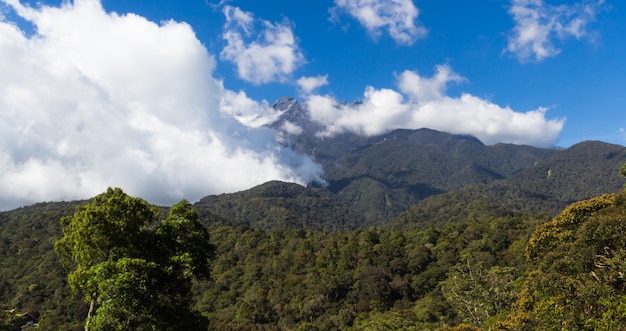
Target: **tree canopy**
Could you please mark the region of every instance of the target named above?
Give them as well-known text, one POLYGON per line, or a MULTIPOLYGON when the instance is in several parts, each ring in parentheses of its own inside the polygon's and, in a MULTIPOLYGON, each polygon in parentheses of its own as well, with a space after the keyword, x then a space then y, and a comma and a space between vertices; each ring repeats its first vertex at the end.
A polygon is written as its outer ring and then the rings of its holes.
POLYGON ((617 194, 605 195, 573 204, 551 221, 538 227, 530 239, 526 249, 526 255, 531 267, 525 279, 512 313, 502 325, 507 330, 551 329, 588 330, 621 330, 626 328, 626 221, 626 191, 617 194))
POLYGON ((157 224, 158 209, 141 199, 128 196, 120 188, 110 189, 94 198, 92 202, 77 208, 75 215, 61 219, 63 235, 55 244, 55 248, 65 265, 73 269, 68 276, 70 286, 83 294, 85 300, 90 306, 84 330, 173 330, 206 328, 207 322, 200 314, 191 310, 191 281, 193 277, 208 277, 208 263, 212 251, 207 230, 197 222, 198 216, 185 199, 173 206, 167 219, 157 224))

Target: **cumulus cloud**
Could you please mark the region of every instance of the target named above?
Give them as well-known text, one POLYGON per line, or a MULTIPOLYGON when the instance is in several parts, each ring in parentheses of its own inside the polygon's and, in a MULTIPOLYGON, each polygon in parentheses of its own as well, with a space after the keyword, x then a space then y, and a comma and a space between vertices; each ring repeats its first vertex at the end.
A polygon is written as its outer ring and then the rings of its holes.
POLYGON ((410 129, 429 128, 452 133, 473 135, 487 144, 502 142, 540 146, 551 146, 558 140, 564 124, 564 119, 545 119, 547 109, 541 108, 524 112, 517 112, 508 107, 503 107, 466 93, 457 98, 446 96, 446 85, 451 82, 463 82, 464 78, 457 74, 447 65, 438 65, 434 76, 426 79, 413 71, 405 71, 397 76, 399 91, 388 89, 377 89, 371 86, 366 88, 363 101, 355 104, 346 104, 338 102, 331 97, 323 95, 310 95, 306 102, 312 119, 324 125, 327 129, 320 135, 329 136, 347 131, 365 135, 376 135, 396 129, 410 129))
POLYGON ((280 23, 273 23, 268 21, 255 19, 252 13, 243 11, 239 7, 224 6, 223 10, 226 20, 222 37, 227 42, 220 54, 221 59, 232 62, 236 65, 238 74, 241 79, 258 85, 278 81, 285 81, 289 75, 305 61, 288 21, 280 23), (261 33, 254 29, 258 22, 262 26, 261 33))
POLYGON ((426 36, 427 30, 417 20, 419 13, 419 9, 414 5, 412 0, 396 0, 392 1, 384 0, 335 0, 335 7, 330 11, 333 15, 332 19, 336 19, 337 12, 346 12, 358 20, 360 24, 364 26, 371 35, 376 38, 380 35, 382 30, 386 30, 389 34, 398 44, 405 45, 412 45, 417 40, 426 36))
POLYGON ((252 122, 273 116, 266 104, 256 104, 243 94, 225 90, 212 76, 216 61, 196 38, 190 26, 172 21, 157 24, 137 15, 107 13, 97 0, 65 2, 59 7, 43 6, 32 8, 14 0, 3 0, 23 19, 33 24, 37 31, 29 37, 18 25, 3 18, 0 22, 0 175, 0 210, 32 202, 88 198, 103 191, 109 186, 120 186, 130 193, 160 204, 169 204, 183 198, 194 200, 208 194, 237 191, 273 179, 305 183, 320 176, 321 168, 307 157, 296 154, 277 145, 271 130, 244 126, 230 114, 245 118, 253 112, 264 114, 248 120, 252 122))
POLYGON ((541 0, 511 0, 511 5, 509 12, 516 24, 509 37, 506 51, 516 55, 520 61, 538 61, 558 55, 561 50, 553 43, 556 39, 561 40, 571 37, 578 39, 593 38, 594 33, 588 30, 588 25, 595 20, 596 13, 605 0, 587 1, 570 5, 550 5, 541 0))
POLYGON ((320 87, 328 85, 328 75, 320 75, 313 77, 303 77, 299 78, 296 82, 303 94, 309 94, 320 87))

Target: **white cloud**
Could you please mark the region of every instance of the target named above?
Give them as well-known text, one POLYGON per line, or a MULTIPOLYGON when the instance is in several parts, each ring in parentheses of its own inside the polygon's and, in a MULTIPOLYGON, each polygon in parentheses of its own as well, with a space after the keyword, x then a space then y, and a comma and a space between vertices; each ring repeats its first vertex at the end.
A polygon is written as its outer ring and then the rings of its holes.
POLYGON ((296 154, 277 145, 272 131, 244 126, 228 114, 238 114, 243 118, 252 112, 268 111, 262 116, 273 116, 265 103, 256 104, 243 94, 224 90, 220 82, 212 77, 215 60, 196 38, 190 26, 172 21, 156 24, 134 14, 119 15, 105 12, 97 0, 65 2, 59 7, 28 7, 15 0, 4 0, 22 17, 36 27, 37 34, 28 36, 15 24, 2 20, 0 26, 0 210, 38 201, 88 198, 105 190, 107 186, 120 186, 130 194, 145 198, 154 203, 169 204, 183 198, 194 200, 208 194, 237 191, 273 179, 304 183, 320 175, 322 169, 307 157, 296 154))
POLYGON ((252 13, 245 12, 236 7, 225 6, 223 12, 226 17, 226 22, 222 37, 227 42, 220 55, 221 59, 232 62, 236 65, 238 74, 241 79, 258 85, 276 81, 285 81, 290 74, 305 61, 288 22, 278 23, 273 23, 263 20, 259 21, 263 30, 259 33, 254 33, 254 26, 256 21, 252 13))
POLYGON ((220 110, 232 116, 245 126, 257 128, 275 121, 279 118, 282 112, 278 111, 270 106, 267 101, 258 102, 249 98, 243 91, 235 92, 227 90, 224 90, 220 104, 220 110))
POLYGON ((421 102, 439 99, 443 97, 445 93, 448 82, 461 82, 466 80, 465 78, 452 71, 448 65, 439 65, 435 67, 436 71, 435 75, 431 78, 425 78, 420 76, 416 73, 411 71, 404 71, 399 77, 399 87, 402 92, 411 97, 412 100, 421 102))
POLYGON ((308 94, 322 86, 328 85, 328 75, 320 75, 313 77, 303 77, 299 78, 296 82, 300 89, 304 94, 308 94))
POLYGON ((425 37, 428 31, 416 21, 419 14, 419 9, 413 4, 412 0, 335 0, 336 7, 331 11, 336 12, 337 10, 347 12, 359 21, 375 39, 381 34, 381 30, 386 30, 389 34, 398 44, 405 45, 412 45, 416 40, 425 37))
POLYGON ((375 135, 401 128, 408 129, 429 128, 452 133, 473 135, 487 144, 502 142, 540 146, 551 146, 558 140, 564 124, 564 119, 549 120, 545 118, 546 108, 541 108, 525 112, 517 112, 507 107, 502 107, 469 94, 463 94, 456 99, 445 95, 446 83, 462 81, 462 77, 451 70, 448 65, 436 66, 436 74, 430 78, 425 78, 412 71, 405 71, 398 76, 398 84, 400 92, 389 89, 366 88, 362 103, 354 104, 341 104, 329 96, 313 95, 306 100, 312 119, 324 125, 327 130, 321 134, 328 136, 347 131, 365 135, 375 135))
POLYGON ((595 20, 596 13, 605 0, 589 1, 567 5, 550 5, 541 0, 511 0, 511 5, 509 12, 515 21, 515 25, 508 39, 507 51, 516 55, 520 61, 540 61, 546 58, 556 56, 561 50, 554 45, 555 39, 562 40, 569 37, 580 39, 588 37, 592 39, 593 35, 586 27, 595 20))
POLYGON ((298 135, 302 133, 303 133, 303 129, 299 126, 289 121, 285 121, 282 126, 281 129, 285 131, 287 133, 293 135, 298 135))

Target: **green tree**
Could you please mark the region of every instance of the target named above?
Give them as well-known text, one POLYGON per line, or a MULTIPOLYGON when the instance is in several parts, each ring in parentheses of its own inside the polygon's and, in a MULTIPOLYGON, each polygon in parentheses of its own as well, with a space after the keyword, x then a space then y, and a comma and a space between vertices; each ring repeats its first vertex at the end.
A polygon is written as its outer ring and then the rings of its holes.
POLYGON ((145 251, 154 250, 156 244, 157 254, 155 258, 160 259, 160 263, 179 273, 179 277, 186 280, 194 276, 208 277, 209 273, 209 268, 207 262, 213 253, 214 249, 210 243, 210 238, 207 229, 198 222, 198 215, 187 200, 183 200, 171 207, 167 219, 159 224, 155 230, 150 247, 145 247, 145 251))
POLYGON ((74 268, 67 276, 72 289, 82 292, 90 307, 85 324, 85 330, 170 330, 207 328, 207 320, 191 310, 191 281, 194 276, 204 277, 208 275, 208 260, 212 252, 208 232, 197 222, 198 216, 185 199, 172 207, 166 220, 154 226, 158 216, 158 209, 141 199, 128 196, 120 188, 110 189, 95 198, 92 202, 79 208, 73 216, 62 218, 63 237, 56 242, 55 249, 65 264, 74 268))
POLYGON ((624 274, 626 270, 626 254, 623 247, 626 247, 626 224, 624 220, 626 216, 626 190, 616 194, 603 196, 572 204, 550 222, 542 225, 537 228, 528 243, 526 252, 531 268, 525 279, 512 312, 501 325, 501 329, 516 330, 540 329, 601 330, 616 330, 626 328, 626 307, 623 303, 626 293, 624 274))
POLYGON ((365 330, 372 331, 415 331, 419 330, 414 320, 414 316, 409 313, 405 312, 389 311, 384 313, 375 311, 367 314, 361 314, 355 321, 353 326, 348 330, 355 331, 365 330))
POLYGON ((458 264, 450 269, 447 279, 440 284, 444 296, 451 305, 456 308, 459 315, 463 318, 462 322, 472 324, 484 328, 489 319, 508 310, 511 304, 516 300, 517 290, 514 283, 515 279, 513 268, 494 266, 487 268, 480 263, 473 265, 467 260, 466 264, 458 264))
POLYGON ((55 243, 55 249, 63 262, 69 265, 73 264, 75 269, 68 274, 69 285, 75 290, 83 291, 86 301, 90 303, 85 329, 88 330, 90 320, 96 307, 97 300, 100 294, 94 283, 89 281, 94 272, 89 270, 94 266, 107 261, 114 261, 122 257, 138 255, 142 232, 147 225, 156 220, 158 213, 157 209, 143 200, 128 196, 119 188, 109 188, 106 192, 94 198, 92 202, 86 205, 78 207, 76 213, 71 217, 65 217, 61 219, 63 237, 55 243))

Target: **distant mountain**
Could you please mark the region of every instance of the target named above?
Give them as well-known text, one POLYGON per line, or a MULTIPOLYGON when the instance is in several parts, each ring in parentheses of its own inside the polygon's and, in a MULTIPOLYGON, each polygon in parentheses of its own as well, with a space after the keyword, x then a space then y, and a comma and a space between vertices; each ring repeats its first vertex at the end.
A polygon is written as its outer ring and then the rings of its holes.
POLYGON ((556 150, 535 148, 528 146, 503 145, 486 146, 473 137, 458 136, 427 129, 418 130, 397 130, 385 135, 369 138, 367 142, 357 145, 341 146, 341 141, 351 141, 342 137, 329 138, 316 146, 318 153, 329 157, 315 159, 323 164, 330 191, 337 194, 341 200, 360 209, 367 210, 366 217, 371 224, 377 224, 398 214, 424 198, 471 184, 484 184, 509 177, 515 173, 549 158, 556 150), (343 152, 336 149, 344 146, 343 152))
POLYGON ((241 192, 207 196, 195 204, 204 223, 209 226, 226 225, 242 225, 261 229, 290 228, 341 230, 386 225, 397 227, 417 227, 449 221, 460 221, 474 217, 520 214, 539 214, 554 215, 570 203, 605 193, 611 193, 623 189, 624 179, 617 176, 620 166, 626 162, 626 147, 595 141, 587 141, 565 149, 545 148, 508 144, 485 145, 474 137, 450 134, 429 129, 397 130, 377 136, 367 137, 349 133, 323 138, 317 134, 325 129, 309 118, 308 109, 294 99, 286 97, 278 100, 273 106, 282 112, 282 116, 270 126, 281 132, 285 145, 309 155, 323 166, 328 185, 324 187, 303 187, 295 184, 272 181, 241 192))
POLYGON ((571 203, 603 194, 617 192, 624 189, 624 179, 617 176, 619 169, 626 161, 626 147, 595 141, 587 141, 575 145, 565 150, 556 152, 548 159, 512 175, 508 178, 496 181, 488 185, 470 185, 439 195, 430 197, 416 204, 392 221, 394 227, 415 226, 424 226, 434 224, 442 224, 448 221, 461 221, 469 217, 490 216, 500 216, 507 213, 534 215, 542 213, 553 216, 571 203))
POLYGON ((366 224, 379 224, 400 213, 424 198, 470 184, 487 183, 508 177, 512 174, 544 160, 551 156, 556 150, 506 144, 486 146, 475 137, 449 134, 428 129, 412 130, 397 130, 379 136, 367 137, 346 133, 331 137, 321 138, 317 135, 325 129, 310 119, 306 105, 299 103, 293 98, 286 97, 278 100, 272 107, 283 112, 282 116, 270 126, 278 130, 286 137, 290 147, 297 151, 309 154, 323 166, 330 191, 336 194, 343 203, 363 212, 366 224), (286 122, 303 130, 291 134, 283 129, 286 122))
POLYGON ((318 133, 323 131, 324 127, 320 124, 310 119, 310 113, 306 106, 295 99, 291 97, 284 97, 277 100, 272 107, 282 113, 280 117, 275 121, 266 126, 276 130, 279 142, 299 152, 309 154, 314 153, 313 147, 321 140, 317 137, 318 133))

